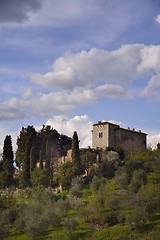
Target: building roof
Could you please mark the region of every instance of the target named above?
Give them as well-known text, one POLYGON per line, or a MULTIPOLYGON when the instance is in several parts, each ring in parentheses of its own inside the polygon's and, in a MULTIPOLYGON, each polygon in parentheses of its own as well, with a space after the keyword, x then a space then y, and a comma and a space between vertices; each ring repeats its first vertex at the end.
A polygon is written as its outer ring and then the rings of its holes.
POLYGON ((142 130, 135 130, 135 128, 122 128, 117 124, 115 124, 111 122, 106 121, 104 122, 99 121, 98 123, 93 124, 93 126, 107 125, 111 125, 116 126, 118 127, 114 129, 117 130, 124 130, 137 133, 139 134, 143 134, 146 135, 148 134, 140 131, 142 130))
POLYGON ((136 130, 133 128, 117 128, 115 129, 116 131, 119 130, 129 131, 135 133, 147 135, 147 133, 145 133, 140 130, 136 130))
POLYGON ((121 127, 117 124, 115 124, 111 122, 106 121, 104 122, 99 121, 98 123, 93 124, 93 126, 104 125, 113 125, 119 127, 121 127))

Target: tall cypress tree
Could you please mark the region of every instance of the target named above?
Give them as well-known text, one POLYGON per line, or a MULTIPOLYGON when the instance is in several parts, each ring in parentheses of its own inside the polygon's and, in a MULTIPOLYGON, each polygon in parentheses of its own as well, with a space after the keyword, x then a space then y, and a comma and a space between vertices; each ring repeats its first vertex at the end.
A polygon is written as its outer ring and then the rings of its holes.
POLYGON ((43 169, 43 164, 45 156, 45 151, 43 147, 42 147, 40 151, 39 158, 39 168, 42 169, 43 169))
POLYGON ((50 151, 50 147, 49 138, 46 143, 46 147, 45 158, 45 164, 46 172, 47 176, 48 184, 49 185, 51 181, 50 176, 51 178, 51 168, 50 163, 51 165, 50 161, 51 155, 50 151))
POLYGON ((7 135, 4 141, 3 152, 3 169, 5 173, 6 183, 7 188, 9 186, 13 183, 14 166, 14 156, 13 152, 11 136, 9 135, 7 135))
POLYGON ((33 171, 35 169, 37 162, 38 157, 37 158, 37 154, 38 156, 36 146, 35 144, 31 147, 30 154, 30 171, 33 171))
POLYGON ((22 164, 22 184, 26 186, 30 184, 30 172, 31 170, 30 165, 31 161, 30 159, 31 155, 31 151, 32 147, 35 143, 36 139, 36 132, 33 126, 28 126, 26 134, 25 149, 24 156, 22 164))
POLYGON ((72 161, 75 167, 75 173, 77 176, 80 172, 80 155, 79 144, 78 135, 76 131, 74 131, 72 142, 72 161))
POLYGON ((30 180, 30 152, 31 148, 30 139, 29 137, 26 142, 25 151, 25 155, 23 160, 22 171, 22 181, 23 185, 27 186, 28 184, 29 186, 30 180))

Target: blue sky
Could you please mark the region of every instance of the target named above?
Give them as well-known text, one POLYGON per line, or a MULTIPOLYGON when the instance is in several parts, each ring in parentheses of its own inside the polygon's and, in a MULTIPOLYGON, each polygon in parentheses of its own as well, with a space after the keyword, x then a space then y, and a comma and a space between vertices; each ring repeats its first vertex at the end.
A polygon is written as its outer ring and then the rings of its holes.
POLYGON ((2 144, 6 135, 11 134, 15 146, 16 138, 22 126, 33 125, 38 129, 44 124, 50 124, 61 133, 72 136, 74 130, 78 132, 82 147, 91 145, 91 134, 92 124, 100 120, 112 121, 117 122, 124 127, 131 127, 148 133, 148 143, 154 146, 160 141, 160 114, 159 110, 160 98, 160 0, 154 0, 46 0, 14 0, 14 5, 12 0, 1 0, 0 5, 0 95, 0 144, 2 144))

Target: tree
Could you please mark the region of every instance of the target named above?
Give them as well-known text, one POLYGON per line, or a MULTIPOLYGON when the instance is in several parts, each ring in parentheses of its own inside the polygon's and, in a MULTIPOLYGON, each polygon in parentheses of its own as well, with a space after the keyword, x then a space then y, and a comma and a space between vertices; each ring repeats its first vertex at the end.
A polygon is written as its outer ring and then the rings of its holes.
POLYGON ((45 230, 48 226, 48 222, 45 215, 44 216, 43 210, 40 205, 36 204, 37 205, 29 205, 22 209, 22 213, 20 215, 19 213, 19 218, 17 219, 16 224, 17 228, 23 227, 24 228, 20 230, 24 231, 27 235, 27 236, 31 237, 32 240, 36 239, 36 237, 41 236, 45 233, 45 230))
POLYGON ((0 219, 0 240, 2 240, 6 237, 8 236, 9 230, 9 222, 6 216, 6 211, 5 210, 1 212, 0 219))
POLYGON ((80 171, 80 157, 79 142, 77 132, 75 131, 73 135, 72 144, 72 161, 75 167, 75 175, 79 175, 80 171))
POLYGON ((33 186, 43 186, 47 187, 48 185, 48 179, 47 175, 46 170, 39 168, 35 168, 31 173, 31 182, 33 186))
POLYGON ((92 167, 97 165, 97 156, 96 152, 93 149, 89 148, 87 149, 83 149, 80 151, 81 159, 81 169, 82 167, 84 172, 85 170, 89 173, 92 167))
POLYGON ((131 214, 126 217, 126 220, 129 225, 133 231, 135 228, 136 230, 140 230, 144 229, 145 225, 148 220, 148 214, 147 214, 145 206, 138 206, 134 208, 131 214))
POLYGON ((23 168, 24 160, 26 152, 26 143, 28 140, 26 139, 30 138, 31 144, 30 144, 32 148, 32 144, 33 142, 35 143, 37 133, 34 128, 33 126, 28 126, 27 128, 23 127, 22 128, 20 132, 20 134, 17 139, 17 147, 16 156, 15 160, 17 167, 22 168, 23 168))
POLYGON ((14 166, 14 157, 13 153, 12 144, 11 136, 9 135, 7 135, 4 141, 3 154, 3 168, 5 176, 6 181, 5 183, 7 187, 11 185, 13 182, 14 166))
POLYGON ((37 154, 36 147, 34 144, 31 148, 30 153, 30 171, 33 171, 35 169, 37 162, 37 154))
POLYGON ((43 163, 45 158, 45 154, 44 147, 40 150, 39 157, 39 168, 43 169, 43 163))
MULTIPOLYGON (((36 132, 34 128, 32 127, 34 126, 28 126, 28 131, 26 135, 25 147, 24 158, 22 164, 22 184, 26 186, 28 186, 30 183, 31 164, 30 166, 31 163, 31 158, 30 160, 31 155, 31 151, 32 147, 35 143, 36 139, 36 132)), ((33 163, 32 166, 33 168, 33 163)))
POLYGON ((48 185, 49 185, 51 181, 50 182, 51 170, 51 165, 50 160, 51 156, 50 151, 50 147, 49 140, 47 140, 46 146, 45 161, 45 165, 48 181, 48 185))
POLYGON ((66 218, 63 223, 63 225, 64 231, 67 237, 67 238, 71 240, 71 239, 75 239, 74 235, 74 231, 77 229, 78 225, 78 223, 76 219, 74 218, 66 218))
POLYGON ((61 166, 60 167, 58 171, 58 175, 59 183, 63 188, 64 189, 69 189, 71 186, 72 179, 74 178, 75 174, 75 170, 72 162, 67 162, 65 163, 61 166))
POLYGON ((142 169, 137 169, 139 170, 135 170, 133 173, 132 178, 130 182, 130 187, 133 192, 138 192, 138 191, 142 185, 144 185, 146 183, 147 179, 145 171, 142 169))

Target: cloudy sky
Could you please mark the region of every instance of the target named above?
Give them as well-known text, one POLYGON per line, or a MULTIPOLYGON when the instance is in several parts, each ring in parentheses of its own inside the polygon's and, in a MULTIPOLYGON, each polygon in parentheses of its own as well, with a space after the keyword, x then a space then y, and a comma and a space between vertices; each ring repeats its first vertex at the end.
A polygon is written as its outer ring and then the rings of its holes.
POLYGON ((160 113, 159 109, 160 101, 160 0, 51 0, 0 0, 0 115, 0 144, 3 145, 4 137, 8 134, 12 136, 14 143, 22 126, 34 125, 37 129, 44 124, 50 124, 61 133, 73 136, 73 131, 77 130, 82 147, 91 145, 91 134, 92 124, 100 120, 113 121, 119 122, 124 127, 131 127, 148 133, 148 143, 154 145, 160 140, 160 113))

